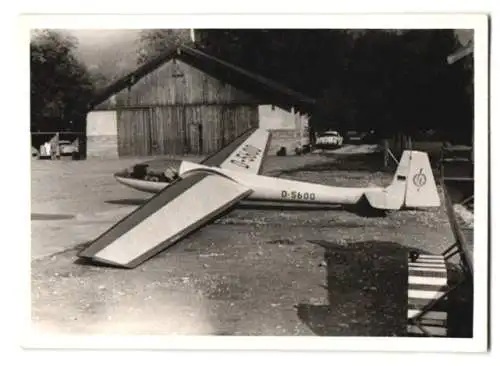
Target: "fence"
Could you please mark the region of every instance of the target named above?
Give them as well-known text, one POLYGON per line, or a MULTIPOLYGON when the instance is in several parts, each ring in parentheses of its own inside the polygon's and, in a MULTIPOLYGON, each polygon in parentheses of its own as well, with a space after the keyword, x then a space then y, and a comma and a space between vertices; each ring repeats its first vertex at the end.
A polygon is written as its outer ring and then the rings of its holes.
POLYGON ((384 167, 387 168, 391 166, 394 161, 394 157, 401 156, 403 150, 415 150, 427 152, 432 167, 438 169, 440 163, 443 145, 445 144, 441 141, 436 141, 420 139, 413 139, 409 137, 404 138, 387 139, 382 141, 382 148, 384 155, 384 167))
MULTIPOLYGON (((440 254, 430 255, 424 255, 420 262, 418 253, 413 253, 413 258, 409 258, 409 286, 416 284, 416 279, 429 279, 432 275, 432 281, 426 281, 427 290, 433 290, 432 298, 422 304, 422 299, 415 300, 420 294, 409 287, 408 304, 412 306, 412 310, 408 312, 408 333, 412 335, 437 336, 472 337, 473 321, 473 290, 474 286, 473 255, 473 228, 461 226, 454 206, 459 200, 450 193, 450 184, 466 184, 473 188, 474 183, 473 170, 473 147, 447 147, 443 146, 441 152, 441 159, 439 160, 440 174, 439 180, 444 194, 444 204, 454 239, 452 245, 440 254), (458 257, 458 265, 459 271, 455 271, 453 278, 448 278, 448 268, 453 257, 458 257), (425 277, 411 277, 412 272, 420 276, 425 273, 425 277), (452 164, 460 164, 459 169, 452 164)), ((473 194, 460 202, 470 202, 473 198, 473 194)))
POLYGON ((456 146, 454 147, 443 147, 441 156, 440 165, 441 184, 445 194, 445 203, 452 230, 456 241, 456 249, 460 256, 465 269, 472 275, 473 270, 473 262, 467 248, 471 244, 472 238, 464 235, 464 229, 460 225, 454 209, 454 204, 459 204, 473 209, 474 193, 474 171, 473 148, 468 146, 456 146))

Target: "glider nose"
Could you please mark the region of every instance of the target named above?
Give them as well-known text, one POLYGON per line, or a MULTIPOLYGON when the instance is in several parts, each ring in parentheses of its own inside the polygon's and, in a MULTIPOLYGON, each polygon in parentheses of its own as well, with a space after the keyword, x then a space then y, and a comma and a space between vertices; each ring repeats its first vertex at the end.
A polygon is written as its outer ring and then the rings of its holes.
POLYGON ((136 164, 130 167, 114 173, 114 177, 119 180, 121 178, 125 178, 139 180, 158 182, 170 182, 178 178, 179 174, 180 161, 167 159, 169 160, 154 160, 136 164))
POLYGON ((116 178, 130 178, 131 176, 129 169, 123 169, 123 170, 116 172, 112 175, 116 178))
POLYGON ((148 165, 146 164, 137 164, 129 168, 126 168, 122 170, 115 173, 114 172, 114 177, 117 178, 130 178, 134 179, 145 180, 149 172, 148 171, 148 165))

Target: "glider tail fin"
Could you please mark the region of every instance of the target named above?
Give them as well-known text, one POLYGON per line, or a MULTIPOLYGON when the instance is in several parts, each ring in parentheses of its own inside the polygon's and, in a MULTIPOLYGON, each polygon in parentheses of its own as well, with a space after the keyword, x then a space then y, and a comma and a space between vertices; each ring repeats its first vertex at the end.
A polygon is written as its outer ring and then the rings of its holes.
POLYGON ((382 191, 370 191, 364 194, 371 208, 381 210, 398 210, 404 208, 417 208, 440 207, 440 200, 433 174, 428 156, 425 152, 405 150, 403 153, 399 162, 395 175, 391 184, 382 191))
POLYGON ((406 185, 404 206, 408 208, 417 208, 440 207, 440 199, 431 166, 429 158, 427 153, 419 151, 406 151, 402 154, 410 154, 409 174, 406 180, 406 185))

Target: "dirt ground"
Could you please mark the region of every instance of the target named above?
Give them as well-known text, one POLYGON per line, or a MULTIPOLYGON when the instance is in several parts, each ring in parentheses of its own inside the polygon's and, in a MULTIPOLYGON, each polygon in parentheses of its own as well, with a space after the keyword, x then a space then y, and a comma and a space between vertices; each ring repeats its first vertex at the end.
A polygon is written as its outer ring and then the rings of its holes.
MULTIPOLYGON (((393 212, 384 218, 363 218, 345 211, 280 211, 249 209, 238 209, 197 232, 135 269, 127 270, 80 264, 75 254, 99 234, 135 208, 150 195, 131 190, 116 183, 111 174, 137 163, 141 158, 103 161, 32 161, 32 318, 34 327, 59 334, 204 335, 318 335, 341 336, 404 336, 406 327, 407 281, 407 255, 409 248, 428 253, 439 253, 452 244, 453 239, 444 208, 426 211, 393 212)), ((295 157, 268 157, 263 173, 332 185, 359 186, 389 183, 393 175, 359 168, 347 170, 332 157, 310 155, 295 157)))

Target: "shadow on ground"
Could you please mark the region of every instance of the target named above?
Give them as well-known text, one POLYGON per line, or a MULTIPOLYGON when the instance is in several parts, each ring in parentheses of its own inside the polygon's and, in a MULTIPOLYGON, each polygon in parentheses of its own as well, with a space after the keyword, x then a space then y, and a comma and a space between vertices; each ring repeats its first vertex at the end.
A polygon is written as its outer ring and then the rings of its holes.
POLYGON ((72 219, 76 216, 72 214, 58 214, 38 213, 31 213, 31 220, 34 221, 48 221, 63 220, 67 220, 72 219))
POLYGON ((474 291, 473 286, 473 278, 470 276, 466 276, 465 273, 459 265, 455 264, 448 264, 449 283, 453 286, 460 283, 460 284, 455 291, 451 293, 446 304, 448 313, 448 336, 455 338, 469 338, 473 337, 473 295, 474 291))
MULTIPOLYGON (((364 217, 386 217, 386 212, 379 210, 374 210, 367 202, 363 201, 354 206, 346 205, 332 204, 327 207, 324 204, 314 205, 315 204, 299 206, 291 204, 287 206, 287 203, 280 203, 272 204, 268 202, 260 203, 257 201, 242 201, 237 204, 236 208, 239 209, 250 210, 273 211, 277 210, 290 212, 313 211, 319 211, 324 212, 324 210, 341 212, 346 211, 364 217)), ((127 206, 138 206, 142 205, 148 201, 147 199, 119 199, 104 201, 108 204, 127 206)), ((359 227, 358 224, 349 226, 347 223, 346 227, 359 227)))
POLYGON ((337 171, 356 171, 377 172, 385 170, 383 166, 383 155, 380 153, 372 153, 353 156, 348 156, 332 155, 331 161, 309 164, 296 168, 280 171, 281 174, 291 174, 291 173, 311 171, 316 172, 336 170, 337 171))
MULTIPOLYGON (((291 174, 299 172, 312 172, 335 171, 358 172, 376 173, 381 172, 391 173, 395 172, 397 164, 392 160, 389 163, 388 167, 384 167, 384 159, 383 152, 378 152, 374 153, 370 153, 350 156, 342 155, 332 155, 330 161, 325 161, 307 164, 296 168, 280 170, 277 175, 286 174, 291 174)), ((433 171, 435 178, 439 176, 439 171, 436 163, 431 161, 433 171)))
MULTIPOLYGON (((326 288, 328 292, 328 305, 298 304, 297 315, 316 335, 323 336, 406 336, 408 275, 407 258, 410 250, 425 253, 420 250, 406 247, 394 242, 372 241, 351 243, 344 245, 321 240, 309 242, 323 247, 326 270, 326 288)), ((471 287, 465 287, 448 299, 449 337, 467 337, 472 329, 471 287)), ((451 282, 456 281, 461 272, 458 266, 451 265, 448 271, 451 282)))
POLYGON ((126 199, 108 200, 104 203, 117 205, 134 206, 139 206, 147 202, 149 200, 147 199, 132 199, 124 198, 126 199))
POLYGON ((299 318, 317 335, 326 336, 401 336, 405 334, 406 328, 406 319, 405 314, 407 299, 406 287, 407 279, 406 261, 408 249, 396 243, 376 241, 350 243, 345 245, 320 240, 310 242, 323 247, 325 251, 326 279, 326 287, 328 291, 328 305, 321 305, 299 304, 297 309, 299 318))

